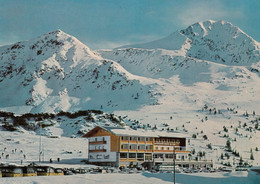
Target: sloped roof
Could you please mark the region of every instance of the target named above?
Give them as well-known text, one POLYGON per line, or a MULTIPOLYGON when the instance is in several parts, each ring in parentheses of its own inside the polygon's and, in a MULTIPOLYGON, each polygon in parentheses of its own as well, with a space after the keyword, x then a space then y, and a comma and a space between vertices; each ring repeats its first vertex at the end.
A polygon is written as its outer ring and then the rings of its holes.
MULTIPOLYGON (((154 130, 149 130, 139 129, 135 130, 130 128, 131 127, 111 127, 107 126, 101 127, 102 126, 98 127, 106 130, 115 135, 120 136, 130 136, 147 137, 163 137, 185 138, 188 136, 186 135, 181 133, 175 132, 170 132, 154 130)), ((90 135, 89 133, 93 130, 97 128, 96 126, 94 129, 90 130, 90 132, 83 136, 84 137, 88 137, 85 135, 90 135)))

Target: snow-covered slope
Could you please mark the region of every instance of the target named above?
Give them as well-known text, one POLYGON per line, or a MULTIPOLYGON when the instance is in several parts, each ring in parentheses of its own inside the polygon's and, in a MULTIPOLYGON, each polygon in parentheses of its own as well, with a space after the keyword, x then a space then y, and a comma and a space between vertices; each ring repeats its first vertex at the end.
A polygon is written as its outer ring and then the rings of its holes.
POLYGON ((182 50, 189 49, 191 40, 180 32, 175 32, 170 35, 164 38, 150 42, 141 44, 130 45, 119 47, 122 48, 135 48, 152 49, 159 48, 169 50, 182 50))
MULTIPOLYGON (((207 152, 207 158, 211 158, 218 162, 228 162, 239 163, 239 157, 225 150, 225 145, 227 140, 231 141, 233 151, 238 151, 243 158, 252 164, 260 164, 259 144, 260 98, 260 67, 259 44, 239 29, 226 21, 207 21, 197 23, 158 41, 143 44, 135 45, 136 48, 122 48, 111 50, 92 51, 86 46, 73 37, 59 30, 29 41, 23 42, 8 46, 0 47, 0 109, 17 113, 28 112, 43 112, 74 111, 92 109, 101 109, 106 112, 112 112, 139 123, 131 126, 144 128, 151 127, 156 127, 160 130, 169 131, 176 130, 187 133, 189 150, 194 149, 207 152), (220 160, 220 153, 229 153, 230 158, 220 160), (255 160, 250 160, 250 153, 254 153, 255 160), (212 144, 212 150, 206 145, 212 144)), ((51 131, 65 133, 68 129, 58 122, 51 131)), ((79 125, 86 123, 82 120, 79 125)))
MULTIPOLYGON (((116 113, 120 115, 127 114, 130 118, 134 118, 145 123, 155 125, 160 129, 175 129, 180 131, 189 132, 190 138, 190 147, 200 151, 207 150, 208 155, 213 159, 219 158, 221 153, 225 153, 225 145, 227 140, 231 140, 232 148, 242 154, 239 155, 255 164, 260 162, 260 155, 258 151, 253 151, 255 157, 255 161, 250 160, 250 150, 255 150, 259 143, 259 129, 252 128, 259 125, 260 99, 260 67, 259 43, 238 28, 227 22, 223 21, 208 21, 196 23, 190 26, 186 29, 174 33, 167 37, 160 40, 142 44, 127 46, 111 50, 100 50, 98 51, 102 56, 116 61, 133 74, 154 79, 158 85, 154 88, 161 94, 157 97, 158 101, 157 106, 146 106, 135 111, 117 111, 116 113), (213 144, 213 151, 208 149, 207 144, 213 144), (224 126, 229 128, 228 133, 222 130, 224 126), (203 135, 207 135, 208 139, 203 141, 203 135), (205 111, 204 106, 211 107, 205 111), (198 136, 197 140, 191 137, 198 136), (244 115, 250 113, 249 117, 244 115), (242 123, 246 123, 244 128, 242 123)), ((222 162, 225 163, 232 162, 232 158, 236 163, 238 158, 230 153, 226 153, 232 156, 228 159, 218 159, 218 163, 222 162)))
POLYGON ((22 106, 24 111, 30 112, 39 112, 76 111, 82 109, 127 109, 136 108, 141 104, 146 103, 150 103, 150 96, 148 93, 149 87, 145 84, 141 83, 142 79, 131 74, 114 61, 104 59, 90 49, 75 38, 59 30, 58 30, 29 41, 20 42, 13 45, 0 47, 0 107, 10 111, 17 112, 22 111, 17 107, 22 106), (128 104, 133 99, 135 103, 128 104), (135 98, 138 93, 139 98, 135 98))
POLYGON ((201 22, 188 27, 187 29, 181 31, 181 33, 188 37, 191 41, 191 47, 188 52, 187 55, 195 58, 208 60, 213 61, 220 63, 235 65, 249 65, 255 62, 260 61, 260 44, 250 37, 237 27, 228 22, 222 21, 215 22, 213 21, 208 21, 204 22, 201 22))

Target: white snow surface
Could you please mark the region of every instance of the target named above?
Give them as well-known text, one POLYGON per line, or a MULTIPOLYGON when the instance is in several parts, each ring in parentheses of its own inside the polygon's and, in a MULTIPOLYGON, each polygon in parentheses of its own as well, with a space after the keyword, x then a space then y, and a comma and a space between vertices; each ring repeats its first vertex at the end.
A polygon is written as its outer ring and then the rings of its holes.
MULTIPOLYGON (((152 184, 156 183, 165 184, 173 183, 173 174, 169 173, 157 173, 157 174, 145 172, 144 173, 132 174, 120 174, 116 173, 110 174, 85 174, 69 176, 40 176, 34 177, 12 178, 1 178, 1 184, 47 184, 51 183, 60 184, 122 184, 128 184, 132 183, 141 184, 152 184)), ((204 184, 212 183, 213 184, 234 184, 232 183, 241 184, 255 184, 259 182, 259 176, 252 172, 249 173, 249 177, 246 172, 236 172, 232 173, 215 173, 211 174, 207 173, 201 174, 176 174, 176 184, 197 184, 198 182, 204 184)))
POLYGON ((1 93, 0 102, 0 106, 3 110, 8 109, 16 113, 20 113, 16 107, 27 105, 27 112, 31 112, 35 113, 40 112, 78 111, 84 109, 98 109, 102 106, 105 109, 137 109, 141 104, 153 103, 154 99, 150 98, 148 82, 150 84, 149 79, 144 79, 141 77, 132 75, 115 62, 101 57, 79 41, 76 38, 65 33, 60 30, 57 30, 32 40, 18 43, 8 46, 0 47, 0 89, 1 93), (128 102, 135 98, 136 93, 141 97, 135 100, 135 103, 129 104, 128 102))
MULTIPOLYGON (((14 44, 0 47, 0 110, 22 114, 28 112, 36 113, 45 112, 74 111, 92 109, 99 109, 138 121, 141 128, 156 125, 159 130, 175 130, 187 134, 187 145, 189 150, 196 149, 196 154, 200 151, 206 151, 206 159, 212 159, 217 164, 230 162, 234 167, 239 161, 239 157, 234 156, 231 152, 227 152, 225 147, 227 140, 231 141, 232 149, 238 152, 245 161, 256 166, 260 164, 260 147, 260 129, 255 128, 260 122, 260 44, 237 27, 225 21, 207 21, 197 23, 158 41, 130 46, 109 50, 92 51, 74 37, 59 30, 49 33, 35 39, 14 44), (220 154, 229 154, 230 158, 220 159, 220 154), (254 160, 250 159, 250 154, 254 154, 254 160), (213 149, 207 148, 210 143, 213 149), (224 126, 228 130, 224 132, 224 126), (197 138, 192 138, 195 134, 197 138), (207 139, 202 138, 206 135, 207 139)), ((87 157, 86 148, 82 151, 83 139, 78 138, 74 139, 68 138, 82 128, 80 126, 72 126, 77 120, 66 119, 64 124, 55 121, 54 126, 45 130, 48 134, 61 136, 58 142, 70 149, 81 150, 83 154, 81 155, 76 152, 67 159, 87 157), (64 125, 72 122, 69 126, 64 125)), ((32 133, 24 131, 26 133, 16 132, 20 147, 34 156, 37 151, 37 143, 32 144, 28 147, 28 141, 36 139, 32 133), (22 141, 27 135, 29 140, 22 141)), ((62 153, 62 150, 55 145, 49 144, 49 156, 54 158, 62 153)), ((1 137, 1 148, 9 144, 5 137, 10 137, 13 133, 1 131, 7 134, 1 137)), ((88 130, 98 124, 89 124, 88 130)))

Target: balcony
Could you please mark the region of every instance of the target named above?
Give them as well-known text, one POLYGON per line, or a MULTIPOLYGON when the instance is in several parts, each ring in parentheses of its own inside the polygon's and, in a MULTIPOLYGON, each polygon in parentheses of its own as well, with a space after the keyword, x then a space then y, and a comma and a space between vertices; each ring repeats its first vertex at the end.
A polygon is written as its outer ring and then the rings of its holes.
POLYGON ((175 151, 186 151, 186 147, 184 146, 177 146, 179 147, 175 147, 175 151))
POLYGON ((90 141, 89 144, 93 145, 102 144, 106 144, 108 142, 104 141, 90 141))
POLYGON ((138 143, 137 142, 137 140, 129 140, 129 143, 134 144, 138 143))
POLYGON ((128 149, 120 149, 120 152, 128 152, 128 149))
POLYGON ((128 145, 129 141, 127 140, 121 140, 121 143, 127 143, 128 145))
POLYGON ((128 161, 131 162, 135 162, 136 160, 136 158, 128 158, 128 161))
MULTIPOLYGON (((175 146, 175 152, 178 153, 176 152, 181 153, 185 153, 190 151, 186 151, 186 147, 184 146, 175 146)), ((173 152, 172 147, 169 149, 163 149, 165 150, 159 149, 155 149, 154 152, 171 152, 172 153, 173 152)))
POLYGON ((102 152, 106 152, 106 149, 98 149, 94 150, 89 150, 90 153, 102 152))
POLYGON ((145 144, 145 141, 138 141, 138 144, 145 144))
POLYGON ((178 142, 155 142, 155 145, 159 145, 168 146, 178 146, 181 144, 178 142))
POLYGON ((126 162, 127 160, 127 158, 120 158, 120 162, 126 162))
POLYGON ((130 140, 131 139, 125 139, 127 138, 122 139, 121 137, 120 142, 121 140, 121 144, 130 144, 128 143, 135 144, 150 144, 148 145, 153 144, 153 141, 145 141, 145 139, 141 139, 139 140, 138 138, 130 140))

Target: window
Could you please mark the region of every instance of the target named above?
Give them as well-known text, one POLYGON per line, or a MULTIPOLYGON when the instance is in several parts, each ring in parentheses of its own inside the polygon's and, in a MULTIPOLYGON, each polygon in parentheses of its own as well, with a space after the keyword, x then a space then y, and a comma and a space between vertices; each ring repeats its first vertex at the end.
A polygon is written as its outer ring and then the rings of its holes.
POLYGON ((144 154, 142 153, 137 153, 137 158, 139 158, 143 159, 144 158, 144 154))
POLYGON ((128 140, 128 137, 126 136, 122 136, 122 140, 128 140))
POLYGON ((136 153, 129 153, 129 158, 136 158, 136 153))
POLYGON ((127 158, 127 153, 120 153, 120 158, 127 158))
POLYGON ((165 158, 173 159, 171 158, 173 158, 173 154, 165 154, 165 158))
POLYGON ((95 138, 95 142, 97 142, 97 138, 95 138))

